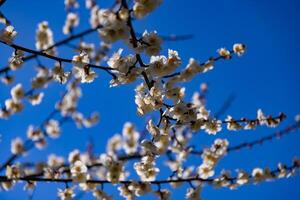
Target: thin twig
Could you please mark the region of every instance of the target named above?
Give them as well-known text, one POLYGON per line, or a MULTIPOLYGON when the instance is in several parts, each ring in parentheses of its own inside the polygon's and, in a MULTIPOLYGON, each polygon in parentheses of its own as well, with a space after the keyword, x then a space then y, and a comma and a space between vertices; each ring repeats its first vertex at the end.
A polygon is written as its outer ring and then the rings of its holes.
MULTIPOLYGON (((77 34, 72 35, 62 40, 57 42, 51 46, 46 49, 40 51, 38 52, 43 52, 51 49, 55 47, 58 47, 67 43, 71 41, 76 39, 81 38, 84 36, 94 32, 103 27, 100 25, 96 26, 98 27, 88 29, 77 34)), ((25 62, 35 58, 38 55, 34 54, 32 55, 30 55, 23 58, 24 63, 25 62)), ((0 69, 0 74, 3 73, 10 71, 10 67, 8 66, 7 66, 0 69)))

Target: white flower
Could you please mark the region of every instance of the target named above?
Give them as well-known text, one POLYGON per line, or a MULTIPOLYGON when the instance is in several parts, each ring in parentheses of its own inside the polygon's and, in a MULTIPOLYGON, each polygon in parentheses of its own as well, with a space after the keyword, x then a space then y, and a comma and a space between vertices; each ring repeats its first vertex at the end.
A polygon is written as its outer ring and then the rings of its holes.
POLYGON ((212 119, 214 120, 207 120, 209 121, 205 122, 204 127, 203 127, 208 134, 212 134, 214 135, 222 130, 222 125, 221 127, 222 122, 220 120, 216 120, 212 119))
POLYGON ((127 61, 126 56, 124 59, 121 55, 123 51, 123 49, 119 49, 118 51, 114 53, 112 57, 108 60, 107 64, 112 68, 117 70, 119 72, 123 73, 127 73, 129 69, 130 65, 127 61))
POLYGON ((78 26, 79 24, 79 18, 78 14, 71 12, 69 12, 66 19, 65 24, 63 28, 63 33, 67 35, 67 34, 71 33, 73 28, 78 26))
POLYGON ((87 53, 83 52, 81 52, 80 55, 77 55, 73 56, 72 62, 74 66, 73 69, 73 73, 75 78, 81 80, 81 83, 89 83, 93 82, 97 75, 94 71, 92 71, 88 64, 89 64, 89 58, 87 53))
POLYGON ((264 171, 260 168, 254 168, 252 171, 252 176, 255 182, 259 182, 264 180, 265 178, 264 171))
POLYGON ((61 200, 72 200, 75 196, 74 189, 72 188, 67 188, 63 190, 62 189, 58 189, 58 196, 60 199, 61 200))
POLYGON ((63 166, 64 162, 64 158, 59 156, 54 155, 56 154, 51 154, 48 156, 48 160, 47 162, 48 166, 53 167, 51 168, 55 168, 63 166))
POLYGON ((101 10, 96 10, 98 18, 97 17, 96 21, 103 26, 99 31, 100 36, 103 41, 107 43, 111 43, 116 41, 120 39, 127 39, 129 36, 129 28, 126 23, 122 18, 117 17, 115 13, 113 11, 106 9, 99 9, 101 10))
POLYGON ((159 200, 169 200, 171 195, 171 192, 169 190, 165 189, 161 189, 160 191, 155 191, 154 194, 159 198, 161 199, 159 200))
POLYGON ((95 0, 86 0, 85 3, 87 9, 90 9, 96 6, 96 4, 95 0))
POLYGON ((125 151, 126 154, 132 154, 136 152, 137 151, 138 143, 140 135, 135 129, 134 125, 132 123, 128 122, 127 121, 124 125, 122 133, 123 135, 123 147, 125 151))
POLYGON ((141 143, 141 145, 146 151, 151 153, 155 155, 158 155, 159 153, 158 147, 156 146, 155 145, 152 141, 146 140, 144 139, 141 143))
POLYGON ((238 170, 237 180, 237 184, 242 185, 243 185, 249 182, 249 176, 246 172, 242 170, 238 170))
POLYGON ((246 47, 245 45, 240 43, 237 43, 233 45, 233 49, 234 53, 235 53, 239 56, 241 56, 245 53, 246 47))
POLYGON ((166 96, 170 99, 171 99, 176 103, 180 102, 182 99, 183 101, 183 99, 185 95, 185 88, 183 87, 174 87, 176 88, 168 89, 166 92, 166 96))
POLYGON ((209 165, 205 163, 201 164, 198 168, 198 174, 200 178, 205 179, 206 179, 213 176, 214 175, 214 171, 211 165, 209 165))
POLYGON ((16 36, 17 34, 17 33, 14 28, 13 26, 6 26, 5 28, 0 31, 0 40, 7 43, 7 44, 11 44, 16 36))
POLYGON ((129 190, 133 191, 135 195, 139 197, 148 193, 151 192, 151 184, 147 183, 142 183, 132 182, 128 187, 129 190))
POLYGON ((150 61, 150 66, 149 64, 148 72, 153 76, 162 76, 166 75, 170 73, 166 65, 167 61, 167 58, 164 56, 151 56, 150 61))
POLYGON ((227 151, 227 148, 229 144, 228 140, 224 139, 220 139, 218 138, 213 142, 215 143, 211 146, 210 150, 214 152, 216 155, 220 157, 225 155, 227 151))
POLYGON ((106 175, 107 180, 113 183, 114 184, 118 182, 124 178, 124 168, 123 163, 115 161, 113 161, 106 167, 108 167, 108 171, 106 175))
POLYGON ((124 197, 125 198, 127 199, 125 200, 133 200, 134 198, 134 193, 132 190, 128 190, 130 189, 125 185, 121 185, 123 186, 119 186, 118 189, 120 192, 120 196, 124 197))
POLYGON ((7 85, 9 85, 9 84, 13 83, 14 79, 14 77, 12 76, 6 75, 8 76, 1 77, 0 80, 1 82, 7 85))
POLYGON ((87 43, 83 41, 82 41, 78 44, 77 51, 81 52, 85 52, 90 58, 94 58, 95 56, 95 51, 94 53, 95 47, 96 46, 92 43, 87 43))
POLYGON ((11 89, 11 94, 12 98, 14 101, 18 101, 22 99, 24 96, 24 91, 22 85, 23 84, 17 84, 16 86, 11 89))
POLYGON ((154 138, 155 144, 155 145, 157 148, 159 154, 162 154, 166 152, 168 148, 170 140, 170 135, 169 137, 168 133, 163 133, 158 136, 159 137, 154 138))
POLYGON ((218 54, 225 59, 230 59, 231 58, 231 54, 230 51, 225 48, 221 48, 217 50, 218 54))
POLYGON ((201 200, 200 194, 201 190, 201 187, 199 186, 196 188, 188 188, 186 194, 186 200, 201 200))
MULTIPOLYGON (((54 44, 53 38, 53 34, 51 30, 48 25, 48 22, 44 21, 38 24, 38 29, 36 31, 36 49, 41 50, 45 50, 47 49, 54 44)), ((53 53, 54 52, 48 51, 46 51, 52 55, 53 53)))
POLYGON ((158 55, 160 51, 161 47, 162 39, 158 36, 156 31, 152 32, 147 32, 146 30, 143 34, 142 39, 142 48, 144 48, 147 55, 151 56, 156 55, 158 55))
POLYGON ((17 154, 19 155, 24 153, 25 149, 24 150, 24 145, 23 140, 19 137, 16 138, 11 141, 11 151, 13 154, 17 154))
POLYGON ((80 151, 77 149, 74 150, 69 153, 68 159, 69 163, 73 163, 72 164, 76 162, 78 160, 80 160, 80 151))
POLYGON ((150 134, 155 138, 159 136, 160 134, 160 129, 154 124, 152 119, 151 118, 148 122, 146 127, 150 134))
POLYGON ((140 177, 142 181, 147 181, 145 182, 153 181, 155 180, 158 173, 160 171, 158 167, 157 169, 155 166, 155 160, 154 156, 143 156, 140 162, 136 162, 134 165, 134 169, 135 169, 137 173, 140 177))
POLYGON ((122 139, 121 135, 117 134, 116 134, 108 140, 106 150, 108 154, 112 155, 116 153, 116 151, 120 150, 122 147, 122 139))
POLYGON ((28 99, 30 103, 34 106, 39 104, 41 103, 44 96, 44 93, 42 92, 40 93, 28 96, 28 99))
MULTIPOLYGON (((80 182, 79 185, 80 189, 86 192, 94 190, 97 188, 98 184, 90 182, 80 182)), ((93 178, 89 175, 91 174, 87 174, 87 178, 86 179, 87 181, 92 179, 93 178)))
POLYGON ((195 59, 191 58, 190 57, 189 62, 185 69, 181 72, 180 76, 180 80, 186 82, 186 81, 190 81, 196 74, 196 73, 200 71, 200 66, 195 59))
POLYGON ((5 108, 13 113, 21 112, 23 109, 23 105, 20 101, 16 101, 12 99, 7 99, 5 102, 5 108))
POLYGON ((43 132, 41 132, 43 131, 39 129, 35 129, 31 124, 28 128, 27 133, 27 137, 32 140, 35 141, 37 141, 43 138, 44 136, 43 132))
POLYGON ((266 117, 261 109, 258 109, 257 114, 257 119, 259 120, 260 124, 265 124, 266 122, 266 117))
POLYGON ((8 179, 16 179, 20 178, 23 174, 23 172, 20 166, 18 165, 8 165, 6 168, 6 175, 8 179))
POLYGON ((121 55, 123 49, 119 49, 116 53, 114 53, 112 57, 107 62, 110 67, 114 69, 112 72, 118 77, 114 79, 110 82, 111 86, 116 86, 122 84, 130 83, 134 81, 135 81, 138 76, 142 71, 142 69, 140 68, 135 67, 136 63, 137 63, 136 56, 130 55, 123 57, 121 55))
POLYGON ((62 84, 65 84, 70 77, 71 72, 65 72, 61 65, 59 64, 61 63, 55 63, 55 64, 52 70, 51 69, 52 75, 54 80, 62 84))
POLYGON ((235 121, 229 114, 226 119, 227 125, 227 129, 230 130, 237 131, 243 128, 240 124, 235 121))
POLYGON ((73 8, 79 8, 79 4, 78 4, 77 0, 64 0, 65 7, 68 9, 73 8))
POLYGON ((46 123, 45 128, 46 132, 50 137, 54 138, 58 138, 60 135, 60 131, 59 122, 56 120, 51 119, 46 123))
POLYGON ((150 60, 150 64, 148 70, 147 68, 147 72, 151 74, 152 76, 159 77, 171 74, 181 63, 181 60, 179 56, 178 57, 178 52, 170 49, 168 51, 168 58, 167 58, 164 56, 151 56, 150 60))
POLYGON ((161 4, 162 0, 135 0, 135 3, 133 7, 133 10, 135 17, 139 18, 143 18, 144 17, 151 12, 158 6, 161 4))
POLYGON ((99 122, 100 117, 99 113, 95 112, 90 115, 90 116, 83 119, 83 124, 86 128, 90 128, 91 127, 99 122))
POLYGON ((9 66, 11 70, 15 70, 19 69, 22 65, 23 64, 23 60, 24 52, 20 50, 15 50, 12 55, 9 59, 9 66))
POLYGON ((97 189, 93 191, 93 196, 98 200, 113 200, 113 196, 110 196, 108 195, 103 191, 99 189, 97 189))
POLYGON ((85 182, 87 179, 87 175, 88 169, 87 167, 82 161, 78 160, 72 165, 71 170, 72 178, 74 182, 85 182))
POLYGON ((48 83, 51 79, 51 75, 49 70, 47 68, 43 67, 39 67, 38 66, 37 71, 36 77, 35 77, 31 80, 31 84, 33 89, 42 88, 46 88, 48 83))
POLYGON ((89 58, 87 53, 86 52, 82 52, 78 55, 73 56, 72 62, 74 66, 79 67, 77 68, 82 68, 88 64, 89 62, 89 58))
POLYGON ((202 72, 204 73, 213 69, 214 67, 214 62, 215 62, 213 58, 212 58, 207 61, 205 63, 202 67, 202 72))
POLYGON ((171 68, 173 69, 181 65, 181 59, 178 54, 178 52, 174 50, 168 49, 168 54, 167 65, 171 68))
POLYGON ((1 183, 1 187, 6 191, 10 190, 14 185, 16 183, 12 181, 6 181, 8 182, 3 182, 1 183))
MULTIPOLYGON (((64 116, 69 115, 71 115, 74 120, 74 115, 80 115, 80 113, 76 112, 77 108, 78 100, 81 96, 81 90, 77 83, 76 82, 72 82, 67 86, 68 90, 67 92, 61 101, 57 104, 56 105, 56 109, 60 110, 62 115, 64 116)), ((77 126, 77 119, 76 121, 75 120, 77 126)), ((83 117, 80 117, 80 121, 81 119, 83 117)), ((81 122, 80 125, 82 124, 82 121, 79 122, 81 122)))

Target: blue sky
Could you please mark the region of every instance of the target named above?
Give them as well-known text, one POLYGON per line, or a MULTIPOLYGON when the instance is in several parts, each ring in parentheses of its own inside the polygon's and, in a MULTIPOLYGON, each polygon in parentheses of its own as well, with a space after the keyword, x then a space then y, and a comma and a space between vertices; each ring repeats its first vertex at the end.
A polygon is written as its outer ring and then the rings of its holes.
MULTIPOLYGON (((299 14, 300 3, 296 0, 248 0, 242 1, 238 0, 194 1, 166 0, 152 15, 141 21, 134 21, 137 32, 156 30, 162 34, 194 34, 194 38, 188 41, 168 42, 164 43, 164 53, 169 48, 178 50, 185 65, 191 56, 200 61, 204 61, 211 56, 216 54, 216 50, 221 47, 230 47, 236 42, 241 42, 247 44, 247 53, 243 57, 217 63, 214 70, 196 78, 193 82, 187 84, 187 93, 188 99, 197 90, 202 82, 208 82, 210 89, 208 95, 208 108, 213 112, 217 111, 228 96, 233 93, 236 97, 228 112, 235 117, 255 117, 258 108, 262 108, 264 112, 275 115, 279 112, 283 112, 288 116, 286 120, 278 129, 282 128, 293 121, 296 114, 300 112, 300 88, 299 79, 300 71, 298 63, 300 40, 299 14)), ((31 161, 38 160, 45 160, 50 152, 65 156, 73 149, 85 150, 88 139, 93 138, 95 145, 95 153, 102 153, 105 149, 106 140, 115 133, 120 132, 125 121, 133 122, 142 130, 146 119, 137 117, 134 101, 134 84, 111 89, 108 84, 110 77, 100 72, 99 78, 92 84, 82 86, 84 96, 80 101, 79 110, 87 114, 96 109, 101 113, 101 120, 98 126, 89 129, 77 130, 73 124, 66 124, 63 128, 63 136, 57 140, 49 140, 48 148, 42 151, 32 150, 23 160, 31 161)), ((54 37, 56 41, 66 37, 61 33, 65 18, 63 2, 58 0, 49 1, 18 0, 20 1, 9 1, 0 9, 11 21, 19 33, 15 43, 28 47, 34 48, 35 29, 40 21, 47 20, 54 33, 54 37)), ((249 170, 258 166, 264 167, 268 165, 274 168, 279 161, 289 164, 295 155, 300 156, 300 150, 299 146, 300 134, 296 133, 278 140, 270 142, 251 150, 244 150, 230 154, 220 162, 220 168, 230 169, 243 168, 249 170)), ((14 116, 10 121, 0 121, 0 132, 1 136, 0 155, 2 161, 9 156, 10 140, 18 135, 25 137, 28 124, 38 125, 52 109, 52 105, 57 101, 64 88, 56 84, 51 84, 48 89, 43 103, 35 108, 27 104, 23 113, 14 116)), ((230 198, 231 200, 246 199, 254 199, 258 200, 269 199, 278 200, 283 198, 298 199, 299 195, 300 175, 289 179, 265 183, 255 186, 246 186, 234 191, 205 187, 202 195, 204 199, 230 198)), ((234 133, 225 130, 216 137, 199 134, 195 139, 195 143, 201 147, 208 146, 217 137, 228 138, 229 142, 233 145, 272 133, 274 129, 259 128, 255 131, 234 133)), ((55 199, 57 186, 63 187, 63 185, 51 185, 41 184, 36 191, 34 199, 55 199)), ((28 81, 34 74, 34 67, 36 63, 32 61, 27 63, 22 70, 16 72, 16 80, 29 88, 28 81)), ((0 192, 0 199, 22 199, 26 197, 21 184, 10 192, 0 192)), ((81 2, 81 25, 74 31, 78 32, 89 27, 88 19, 89 15, 81 2)), ((12 50, 0 44, 1 57, 0 65, 4 66, 12 50)), ((10 96, 9 89, 0 84, 0 103, 10 96)), ((63 47, 59 49, 61 57, 71 58, 73 53, 68 47, 63 47)), ((183 199, 186 187, 175 191, 172 199, 183 199)), ((97 42, 96 33, 85 38, 89 41, 97 42)), ((111 1, 100 1, 100 6, 104 7, 110 5, 111 1)), ((52 66, 52 62, 48 60, 42 60, 47 65, 52 66)), ((112 194, 117 191, 107 188, 112 194)), ((81 199, 90 199, 89 194, 81 199)), ((200 163, 200 158, 194 162, 200 163)))

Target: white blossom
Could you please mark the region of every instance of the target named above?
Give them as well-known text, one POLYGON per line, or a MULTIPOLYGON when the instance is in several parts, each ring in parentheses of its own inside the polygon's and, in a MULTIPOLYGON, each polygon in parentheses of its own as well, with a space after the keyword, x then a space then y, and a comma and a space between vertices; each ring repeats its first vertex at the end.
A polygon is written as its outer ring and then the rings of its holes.
POLYGON ((204 127, 205 131, 209 134, 213 134, 214 135, 222 130, 221 122, 220 120, 216 120, 212 119, 214 120, 207 120, 209 121, 205 122, 204 127))
POLYGON ((29 94, 28 99, 31 104, 31 105, 36 106, 34 105, 39 105, 41 103, 44 96, 44 94, 42 91, 41 93, 30 95, 29 94))
POLYGON ((58 82, 62 84, 65 84, 70 77, 71 73, 72 72, 65 72, 61 65, 59 64, 61 63, 56 63, 54 67, 53 67, 51 72, 52 72, 53 79, 58 82))
POLYGON ((9 59, 8 62, 9 60, 9 66, 11 70, 16 70, 20 69, 24 61, 23 60, 24 52, 20 50, 15 50, 12 55, 9 59))
POLYGON ((97 189, 93 191, 93 196, 98 200, 113 200, 113 196, 110 196, 106 194, 103 190, 97 189))
POLYGON ((240 43, 237 43, 233 45, 233 49, 234 53, 235 53, 239 56, 243 55, 245 53, 246 47, 245 45, 240 43))
MULTIPOLYGON (((40 23, 39 22, 36 32, 36 41, 35 45, 37 50, 45 50, 52 46, 54 44, 53 37, 53 33, 51 29, 49 27, 48 22, 44 21, 40 23)), ((54 54, 53 49, 51 51, 47 51, 48 53, 52 55, 54 54)))
POLYGON ((140 162, 136 162, 134 165, 134 169, 135 169, 137 173, 140 177, 142 181, 146 181, 146 182, 150 181, 154 181, 159 171, 159 170, 155 165, 155 160, 154 156, 144 156, 141 160, 140 162))
POLYGON ((63 157, 57 156, 55 154, 51 154, 48 156, 48 160, 47 163, 49 167, 55 168, 63 166, 64 162, 65 162, 63 157))
POLYGON ((16 86, 11 89, 11 95, 13 100, 15 101, 19 101, 24 97, 24 93, 23 86, 21 84, 17 84, 16 86))
POLYGON ((72 178, 74 182, 85 182, 87 179, 87 173, 88 169, 87 167, 82 161, 78 160, 72 165, 71 170, 72 178))
POLYGON ((20 101, 16 101, 12 99, 7 99, 5 102, 5 108, 13 113, 21 112, 22 111, 24 106, 23 105, 20 101))
POLYGON ((56 120, 50 119, 52 120, 50 120, 45 124, 45 128, 46 132, 50 137, 54 138, 58 138, 60 135, 60 131, 59 122, 56 120))
POLYGON ((133 7, 134 15, 138 18, 142 18, 144 17, 151 12, 158 6, 162 3, 162 0, 135 0, 135 3, 133 7))
POLYGON ((68 34, 72 32, 73 28, 77 27, 79 24, 79 18, 78 14, 71 12, 70 11, 67 15, 67 16, 64 27, 63 28, 63 33, 67 35, 68 34))
POLYGON ((189 188, 187 189, 186 198, 188 200, 201 200, 200 194, 201 190, 201 187, 196 187, 198 188, 189 188))
POLYGON ((17 34, 17 33, 14 28, 15 27, 8 25, 10 26, 7 26, 3 29, 0 31, 0 40, 5 42, 9 44, 11 44, 15 38, 17 34))
POLYGON ((72 200, 75 196, 74 189, 72 188, 67 188, 63 190, 62 189, 58 189, 58 196, 60 199, 61 200, 72 200))
POLYGON ((25 151, 24 144, 23 140, 19 137, 16 138, 11 141, 11 151, 13 154, 17 154, 19 155, 24 153, 25 151))

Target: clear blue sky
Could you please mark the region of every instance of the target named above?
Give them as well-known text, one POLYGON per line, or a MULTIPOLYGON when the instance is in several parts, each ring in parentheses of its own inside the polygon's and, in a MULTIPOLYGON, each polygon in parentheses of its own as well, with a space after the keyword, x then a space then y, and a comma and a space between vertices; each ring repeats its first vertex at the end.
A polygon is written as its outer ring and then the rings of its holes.
MULTIPOLYGON (((275 115, 279 112, 287 113, 288 119, 278 129, 282 128, 293 120, 295 115, 300 112, 299 55, 300 39, 299 14, 300 2, 296 0, 221 0, 211 1, 207 0, 197 1, 165 0, 162 6, 144 20, 134 22, 137 31, 150 30, 156 30, 162 34, 181 34, 192 33, 195 37, 191 40, 164 44, 164 49, 170 48, 178 50, 185 64, 191 56, 202 62, 214 54, 219 47, 229 47, 236 42, 241 42, 247 44, 248 50, 245 56, 216 64, 215 70, 196 78, 187 88, 187 97, 191 96, 193 91, 198 90, 200 82, 208 82, 210 86, 210 91, 208 95, 208 108, 214 112, 221 106, 223 101, 231 94, 235 94, 236 98, 228 112, 235 117, 255 117, 257 108, 261 108, 267 113, 275 115)), ((132 121, 142 130, 145 119, 136 117, 136 107, 134 103, 134 85, 124 86, 112 89, 108 87, 109 77, 103 72, 94 84, 83 86, 84 97, 80 101, 80 110, 87 114, 97 109, 101 115, 101 121, 98 126, 88 129, 77 130, 73 124, 68 124, 63 127, 62 137, 57 140, 49 140, 48 148, 42 151, 33 150, 23 160, 31 161, 38 160, 45 160, 50 152, 65 156, 73 149, 85 150, 88 139, 93 137, 96 153, 104 152, 106 141, 113 134, 121 131, 124 122, 132 121)), ((27 47, 34 48, 34 41, 36 24, 46 19, 54 32, 54 37, 56 41, 65 37, 62 33, 62 28, 65 18, 65 13, 62 0, 43 1, 25 0, 12 1, 8 0, 1 10, 11 21, 19 33, 16 43, 27 47)), ((250 170, 255 167, 269 165, 274 168, 279 161, 289 164, 294 155, 300 156, 300 134, 296 133, 278 140, 267 143, 252 150, 246 150, 226 156, 220 163, 220 168, 231 169, 242 168, 250 170)), ((63 87, 55 84, 51 84, 41 105, 37 107, 26 106, 24 112, 15 116, 9 121, 0 121, 0 132, 1 136, 0 151, 1 162, 8 157, 11 139, 17 136, 25 137, 28 124, 38 125, 51 110, 51 106, 58 100, 58 95, 63 91, 63 87)), ((223 189, 215 190, 209 186, 204 188, 202 195, 204 199, 230 198, 231 200, 250 199, 262 200, 267 199, 280 200, 285 198, 294 199, 299 199, 300 175, 292 178, 261 184, 257 186, 246 186, 234 191, 223 189)), ((217 136, 228 138, 231 144, 236 144, 272 133, 272 129, 259 128, 255 131, 235 133, 225 131, 217 136)), ((57 185, 40 184, 36 191, 34 199, 55 199, 57 185)), ((25 64, 25 68, 16 73, 16 79, 28 87, 28 79, 33 76, 35 61, 25 64)), ((26 199, 26 194, 22 189, 23 185, 19 184, 12 192, 0 192, 0 199, 26 199)), ((195 138, 195 143, 202 147, 211 144, 215 137, 201 134, 195 138)), ((81 24, 75 32, 89 28, 88 19, 89 13, 81 7, 81 24)), ((0 65, 4 66, 12 50, 0 45, 1 58, 0 65)), ((0 84, 0 103, 10 96, 9 89, 0 84)), ((70 58, 74 54, 67 47, 59 49, 60 56, 70 58)), ((172 199, 183 199, 186 187, 174 192, 172 199)), ((96 41, 96 34, 86 37, 90 41, 96 41)), ((99 1, 103 7, 111 4, 107 1, 99 1)), ((89 194, 81 199, 90 199, 89 194)), ((45 61, 50 67, 52 62, 45 61)), ((111 192, 117 191, 106 188, 111 192)), ((200 158, 196 162, 200 164, 200 158)))

